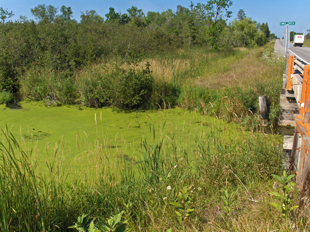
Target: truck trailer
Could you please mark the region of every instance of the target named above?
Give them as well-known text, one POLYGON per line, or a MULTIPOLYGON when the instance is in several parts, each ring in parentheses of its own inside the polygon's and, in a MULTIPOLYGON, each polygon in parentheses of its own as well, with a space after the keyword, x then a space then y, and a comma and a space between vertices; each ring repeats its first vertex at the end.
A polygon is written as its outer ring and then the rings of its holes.
POLYGON ((304 42, 304 35, 294 35, 294 39, 293 46, 296 47, 297 46, 302 47, 304 42))

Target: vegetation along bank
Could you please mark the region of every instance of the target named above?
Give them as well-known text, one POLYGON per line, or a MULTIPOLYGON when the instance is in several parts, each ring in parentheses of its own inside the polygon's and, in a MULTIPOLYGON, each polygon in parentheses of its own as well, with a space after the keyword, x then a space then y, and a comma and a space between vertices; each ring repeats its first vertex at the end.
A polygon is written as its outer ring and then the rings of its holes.
POLYGON ((241 231, 269 231, 309 230, 307 209, 298 213, 295 207, 298 194, 290 177, 283 170, 279 145, 282 139, 277 133, 279 101, 284 61, 273 53, 275 35, 269 31, 268 24, 256 22, 240 10, 236 19, 231 20, 230 0, 210 0, 205 4, 192 4, 188 7, 178 6, 175 11, 151 12, 145 13, 136 7, 131 7, 126 14, 118 14, 112 7, 103 18, 93 10, 82 12, 80 22, 72 18, 71 8, 62 6, 59 13, 57 7, 41 5, 31 9, 36 21, 23 18, 14 22, 10 21, 11 12, 0 8, 0 104, 1 137, 0 186, 0 231, 241 231), (261 95, 267 95, 270 121, 268 128, 261 128, 257 97, 261 95), (283 183, 275 175, 281 176, 287 181, 283 183))

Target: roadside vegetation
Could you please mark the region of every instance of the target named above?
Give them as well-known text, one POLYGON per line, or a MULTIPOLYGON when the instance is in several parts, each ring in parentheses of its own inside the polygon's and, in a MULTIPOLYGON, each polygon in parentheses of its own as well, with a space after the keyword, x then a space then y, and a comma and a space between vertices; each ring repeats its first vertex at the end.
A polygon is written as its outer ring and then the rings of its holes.
POLYGON ((303 46, 310 47, 310 39, 305 39, 305 41, 303 45, 303 46))
POLYGON ((229 23, 231 1, 210 0, 207 4, 191 4, 189 8, 178 6, 176 11, 152 12, 145 14, 136 7, 128 8, 128 14, 117 14, 113 8, 103 18, 92 10, 81 13, 81 22, 73 21, 71 8, 62 6, 59 15, 56 7, 40 5, 31 10, 37 22, 22 17, 16 22, 7 21, 13 13, 0 8, 1 23, 0 58, 0 97, 1 105, 0 166, 0 231, 213 231, 309 231, 309 209, 297 210, 299 190, 293 184, 293 176, 283 171, 281 146, 282 138, 277 133, 280 92, 285 61, 273 54, 274 40, 267 23, 259 23, 246 16, 244 11, 240 10, 237 18, 229 23), (259 95, 268 95, 269 127, 261 128, 258 99, 259 95))
POLYGON ((233 54, 232 47, 255 47, 264 45, 269 40, 273 38, 267 23, 259 23, 246 16, 243 10, 239 11, 238 18, 228 24, 226 22, 231 16, 230 8, 232 1, 210 1, 206 4, 191 5, 189 8, 178 6, 176 11, 168 10, 161 13, 155 12, 145 13, 136 7, 128 8, 128 13, 120 14, 115 12, 115 8, 110 8, 109 13, 102 17, 93 10, 82 12, 80 23, 72 18, 72 11, 70 7, 61 6, 59 14, 57 7, 40 5, 30 10, 37 21, 29 20, 21 16, 19 20, 13 22, 9 20, 13 13, 1 8, 0 13, 3 22, 0 26, 0 31, 3 36, 0 42, 0 92, 2 102, 9 104, 24 99, 29 99, 37 101, 46 101, 50 104, 59 105, 78 104, 83 106, 98 107, 110 105, 123 109, 134 109, 157 108, 159 104, 162 108, 163 100, 171 96, 170 105, 176 105, 175 98, 179 91, 177 85, 182 85, 185 80, 198 72, 192 70, 196 57, 200 63, 194 66, 200 66, 202 60, 196 53, 203 47, 199 54, 205 53, 205 62, 221 57, 217 52, 228 55, 233 54), (154 82, 150 72, 153 68, 151 63, 139 70, 135 69, 135 65, 146 59, 172 59, 175 55, 188 66, 183 71, 189 75, 181 78, 174 73, 170 74, 168 80, 163 75, 160 82, 154 82), (82 72, 92 68, 95 64, 100 64, 101 71, 90 78, 81 80, 76 77, 82 72), (164 90, 160 97, 155 92, 159 89, 164 90), (182 57, 181 50, 191 52, 182 57), (129 102, 119 98, 130 98, 129 102), (123 65, 132 67, 126 69, 123 65))

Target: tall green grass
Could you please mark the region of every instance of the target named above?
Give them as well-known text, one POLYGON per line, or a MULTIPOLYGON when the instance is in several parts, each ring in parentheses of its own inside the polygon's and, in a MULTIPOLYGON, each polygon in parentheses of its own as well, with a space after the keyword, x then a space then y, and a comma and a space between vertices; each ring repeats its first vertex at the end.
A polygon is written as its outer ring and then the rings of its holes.
POLYGON ((257 81, 246 88, 243 88, 239 86, 225 87, 220 90, 206 88, 198 86, 184 86, 179 99, 179 103, 184 107, 191 110, 196 110, 203 114, 221 118, 227 121, 234 121, 242 124, 247 129, 253 131, 261 131, 260 124, 258 97, 267 94, 268 100, 270 127, 271 131, 276 132, 276 130, 278 119, 278 107, 279 102, 278 97, 278 93, 281 88, 280 77, 266 81, 257 81))
MULTIPOLYGON (((273 183, 271 175, 280 173, 282 168, 281 163, 281 154, 278 148, 278 140, 270 135, 246 133, 246 136, 238 136, 226 129, 214 126, 209 133, 202 132, 197 134, 196 142, 192 149, 180 150, 175 145, 177 138, 168 137, 164 134, 158 133, 151 128, 152 139, 142 139, 141 146, 141 152, 136 161, 130 161, 133 165, 126 165, 127 161, 123 160, 113 164, 107 161, 102 166, 96 176, 89 179, 87 174, 90 170, 75 178, 70 177, 72 170, 61 168, 60 164, 47 162, 48 171, 42 176, 37 170, 37 163, 31 159, 31 152, 25 152, 8 129, 2 130, 0 179, 1 177, 0 214, 1 218, 0 225, 1 231, 67 231, 69 226, 73 225, 77 217, 86 212, 91 217, 107 217, 125 211, 122 220, 127 222, 127 227, 133 231, 160 231, 171 228, 175 231, 198 231, 238 230, 256 231, 258 227, 262 230, 282 230, 281 215, 268 205, 272 200, 268 193, 272 188, 273 183), (189 193, 193 200, 194 213, 184 223, 180 223, 175 215, 175 208, 169 203, 177 201, 177 194, 184 187, 189 188, 189 193), (221 198, 225 190, 236 191, 233 213, 227 218, 221 208, 221 198)), ((303 224, 295 221, 295 228, 305 229, 309 226, 307 220, 303 224)), ((100 149, 101 143, 93 149, 100 149)), ((62 158, 56 155, 55 160, 62 158)))

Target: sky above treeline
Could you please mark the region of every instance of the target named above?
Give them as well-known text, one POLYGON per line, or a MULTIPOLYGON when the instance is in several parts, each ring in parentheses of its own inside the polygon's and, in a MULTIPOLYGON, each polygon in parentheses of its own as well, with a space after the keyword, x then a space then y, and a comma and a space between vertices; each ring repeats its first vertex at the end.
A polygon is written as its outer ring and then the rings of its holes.
MULTIPOLYGON (((178 4, 187 8, 190 5, 191 1, 185 0, 86 0, 5 0, 0 0, 0 7, 12 11, 15 15, 11 20, 17 20, 21 16, 25 16, 29 19, 34 19, 31 13, 30 9, 35 7, 40 4, 51 5, 59 8, 63 5, 72 9, 74 19, 80 20, 81 11, 94 10, 101 16, 105 18, 105 14, 109 12, 109 7, 113 7, 116 12, 127 13, 127 9, 133 6, 135 6, 142 10, 145 14, 149 11, 161 12, 171 8, 175 12, 178 4)), ((295 26, 289 26, 289 30, 297 32, 304 32, 304 30, 310 29, 310 15, 309 11, 310 5, 310 0, 239 0, 233 0, 233 5, 228 9, 233 12, 232 17, 227 21, 231 21, 235 19, 239 10, 243 9, 247 16, 258 22, 263 23, 267 22, 272 33, 274 33, 279 37, 283 37, 285 26, 280 26, 280 22, 293 21, 297 22, 295 26)), ((203 1, 197 1, 193 0, 194 5, 201 3, 207 4, 207 0, 203 1)))

